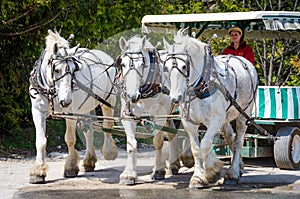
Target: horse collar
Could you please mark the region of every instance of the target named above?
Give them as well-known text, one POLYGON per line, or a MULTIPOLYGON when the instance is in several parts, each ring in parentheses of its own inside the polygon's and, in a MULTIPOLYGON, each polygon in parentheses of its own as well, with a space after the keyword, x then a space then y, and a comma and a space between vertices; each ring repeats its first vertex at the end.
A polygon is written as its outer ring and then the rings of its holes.
POLYGON ((198 98, 203 99, 212 95, 217 89, 214 83, 214 79, 216 78, 213 78, 213 80, 210 80, 212 75, 212 70, 214 67, 214 59, 212 55, 211 49, 209 45, 205 46, 205 56, 204 61, 203 70, 201 74, 194 83, 190 85, 189 93, 191 93, 195 94, 198 98))
POLYGON ((158 56, 156 51, 155 49, 149 52, 150 63, 150 67, 148 75, 145 82, 140 88, 139 90, 141 94, 142 98, 154 97, 155 96, 163 90, 160 85, 161 80, 160 79, 160 74, 158 62, 158 56))

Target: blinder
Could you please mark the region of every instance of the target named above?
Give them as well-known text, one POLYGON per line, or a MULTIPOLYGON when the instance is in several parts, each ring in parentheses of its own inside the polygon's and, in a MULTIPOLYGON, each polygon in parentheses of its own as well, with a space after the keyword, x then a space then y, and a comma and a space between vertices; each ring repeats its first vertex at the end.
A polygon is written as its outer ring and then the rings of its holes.
POLYGON ((179 73, 183 76, 188 79, 190 75, 190 69, 191 65, 190 62, 190 58, 188 54, 180 53, 170 53, 169 55, 168 53, 166 60, 164 62, 164 71, 167 72, 167 68, 165 66, 166 62, 172 59, 172 67, 170 71, 174 69, 174 68, 178 70, 179 73), (186 68, 186 73, 179 68, 178 69, 178 64, 177 60, 179 60, 183 62, 186 68), (183 55, 187 56, 187 59, 185 60, 178 56, 179 55, 183 55))
MULTIPOLYGON (((56 82, 63 78, 68 74, 70 74, 72 78, 72 88, 73 86, 73 80, 75 77, 74 73, 80 70, 79 64, 81 63, 77 57, 73 56, 65 55, 67 56, 59 55, 52 55, 48 62, 48 66, 52 67, 51 68, 51 77, 53 81, 51 86, 54 87, 55 82, 56 82), (63 62, 66 62, 66 65, 64 73, 59 77, 55 79, 54 78, 54 74, 57 72, 55 68, 57 68, 55 67, 63 62), (74 70, 72 71, 70 66, 69 63, 69 62, 73 62, 75 66, 74 70), (58 62, 54 63, 52 62, 56 60, 58 62)), ((67 53, 67 52, 65 48, 64 48, 66 55, 67 53)))

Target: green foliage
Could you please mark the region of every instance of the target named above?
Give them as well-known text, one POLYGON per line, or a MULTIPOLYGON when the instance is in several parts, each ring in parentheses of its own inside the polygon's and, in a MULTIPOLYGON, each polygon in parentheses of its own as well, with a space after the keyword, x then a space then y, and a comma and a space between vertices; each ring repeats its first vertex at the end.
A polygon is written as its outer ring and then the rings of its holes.
MULTIPOLYGON (((33 125, 31 111, 31 107, 28 90, 29 84, 29 75, 33 65, 38 58, 42 50, 45 46, 45 38, 47 34, 47 29, 52 29, 55 27, 60 31, 62 36, 66 38, 72 33, 76 36, 72 44, 80 43, 82 47, 94 48, 109 37, 125 30, 140 27, 140 21, 145 14, 160 14, 160 0, 135 1, 115 0, 117 1, 101 0, 91 0, 87 1, 83 0, 74 1, 60 0, 5 0, 0 2, 1 11, 0 20, 0 58, 1 62, 0 71, 0 105, 1 137, 17 137, 24 134, 24 129, 30 129, 33 125)), ((35 133, 32 130, 31 134, 35 133)))

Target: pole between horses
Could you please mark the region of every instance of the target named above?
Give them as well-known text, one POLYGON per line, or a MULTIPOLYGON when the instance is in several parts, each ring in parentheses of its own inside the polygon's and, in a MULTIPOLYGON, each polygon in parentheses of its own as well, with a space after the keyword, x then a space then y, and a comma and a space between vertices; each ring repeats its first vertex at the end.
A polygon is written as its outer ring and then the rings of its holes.
POLYGON ((100 116, 87 114, 83 114, 64 112, 57 112, 55 110, 51 116, 55 118, 55 117, 59 118, 74 119, 86 118, 97 119, 103 119, 112 120, 118 122, 122 120, 130 119, 131 120, 149 120, 166 119, 179 119, 182 117, 179 115, 160 115, 152 116, 148 115, 142 116, 128 116, 118 117, 100 116))

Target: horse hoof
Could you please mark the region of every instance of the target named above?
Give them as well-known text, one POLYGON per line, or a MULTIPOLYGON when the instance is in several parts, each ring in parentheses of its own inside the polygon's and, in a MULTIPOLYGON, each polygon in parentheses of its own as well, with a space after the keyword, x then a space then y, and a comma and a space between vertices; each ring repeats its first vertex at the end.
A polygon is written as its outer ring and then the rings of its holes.
POLYGON ((177 168, 173 168, 171 169, 172 175, 178 175, 179 171, 177 168))
POLYGON ((45 184, 45 177, 37 176, 30 176, 29 183, 32 184, 45 184))
POLYGON ((128 185, 126 186, 131 185, 135 185, 135 179, 121 179, 119 182, 120 185, 128 185))
POLYGON ((68 178, 72 178, 77 177, 78 173, 78 171, 64 171, 64 177, 68 178))
POLYGON ((194 161, 193 157, 185 157, 187 158, 182 158, 182 162, 183 166, 187 167, 188 168, 192 168, 194 165, 194 161))
POLYGON ((157 170, 152 174, 151 178, 154 180, 161 180, 165 179, 165 173, 167 173, 163 170, 157 170))
POLYGON ((237 185, 238 184, 238 180, 234 179, 224 179, 224 180, 223 184, 228 185, 237 185))
POLYGON ((203 189, 208 187, 208 185, 204 184, 196 183, 198 184, 189 184, 189 189, 203 189))
POLYGON ((88 166, 84 166, 83 168, 85 172, 90 172, 94 171, 94 168, 96 167, 88 166))

